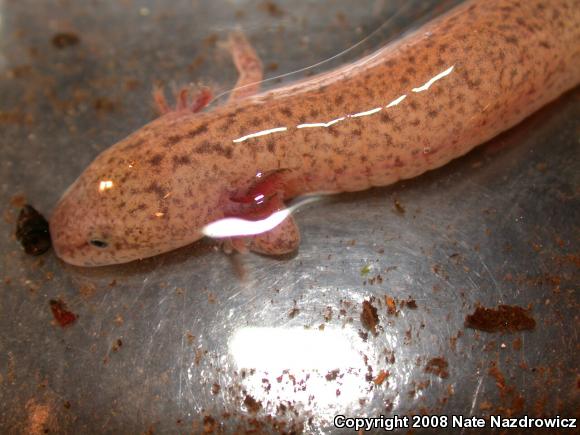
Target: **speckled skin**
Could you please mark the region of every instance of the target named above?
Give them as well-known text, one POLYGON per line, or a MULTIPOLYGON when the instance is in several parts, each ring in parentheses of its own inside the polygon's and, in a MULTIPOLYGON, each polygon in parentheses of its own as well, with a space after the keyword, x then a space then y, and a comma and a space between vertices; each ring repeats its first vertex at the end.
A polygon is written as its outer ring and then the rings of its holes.
MULTIPOLYGON (((84 267, 120 263, 155 255, 189 244, 202 237, 200 228, 240 207, 229 198, 248 190, 255 182, 256 173, 285 169, 284 198, 317 191, 355 191, 389 184, 437 168, 514 125, 580 82, 580 0, 482 0, 467 2, 445 16, 356 63, 294 85, 233 102, 206 113, 173 112, 160 117, 99 155, 64 195, 53 214, 50 225, 57 256, 70 263, 84 267), (342 118, 330 126, 296 127, 304 124, 323 123, 342 118), (92 238, 106 241, 107 247, 95 247, 88 243, 92 238), (99 191, 101 180, 112 180, 112 188, 99 191), (283 128, 270 133, 242 140, 248 134, 283 128), (430 86, 423 86, 435 77, 430 86)), ((300 237, 291 219, 282 228, 252 240, 255 245, 264 244, 262 252, 279 253, 294 249, 300 237)))

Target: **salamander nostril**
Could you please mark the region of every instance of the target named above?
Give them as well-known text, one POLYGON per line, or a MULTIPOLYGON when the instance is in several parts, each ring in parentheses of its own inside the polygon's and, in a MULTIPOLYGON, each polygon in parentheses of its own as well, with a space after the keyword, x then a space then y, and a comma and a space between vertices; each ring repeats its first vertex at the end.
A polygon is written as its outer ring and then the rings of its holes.
POLYGON ((107 242, 101 240, 95 239, 93 239, 88 242, 93 246, 94 246, 98 248, 105 248, 108 246, 107 242))

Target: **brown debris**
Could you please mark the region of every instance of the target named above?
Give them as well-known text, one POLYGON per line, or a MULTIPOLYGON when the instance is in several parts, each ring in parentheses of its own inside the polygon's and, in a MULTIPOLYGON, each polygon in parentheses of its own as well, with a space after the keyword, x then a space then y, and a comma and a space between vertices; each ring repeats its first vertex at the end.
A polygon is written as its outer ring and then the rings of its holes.
POLYGON ((31 206, 27 204, 20 211, 17 222, 16 237, 23 247, 27 254, 35 256, 41 255, 49 249, 51 245, 51 240, 49 232, 49 226, 47 220, 31 206))
POLYGON ((533 330, 536 325, 535 320, 530 316, 529 311, 517 306, 503 305, 499 305, 497 309, 487 308, 480 306, 476 308, 473 314, 466 316, 465 323, 466 327, 487 332, 512 332, 528 330, 533 330))
POLYGON ((377 375, 373 381, 375 385, 382 385, 384 382, 390 375, 389 371, 381 370, 378 375, 377 375))
POLYGON ((379 320, 376 307, 374 307, 370 301, 364 300, 362 306, 362 310, 360 318, 364 328, 370 331, 373 335, 377 335, 377 325, 379 324, 379 320))
POLYGON ((339 369, 336 369, 329 372, 325 375, 325 379, 328 381, 332 381, 336 380, 340 371, 339 369))
POLYGON ((434 374, 438 376, 443 379, 448 378, 449 374, 447 368, 448 370, 448 364, 446 360, 442 357, 436 357, 429 360, 425 368, 425 372, 434 374))
POLYGON ((59 300, 50 300, 50 307, 55 320, 62 328, 72 325, 76 321, 78 316, 67 309, 66 305, 63 301, 59 300))
POLYGON ((59 32, 54 35, 51 40, 52 43, 56 48, 61 49, 76 45, 80 42, 80 38, 77 34, 70 32, 59 32))
POLYGON ((261 408, 262 406, 260 402, 259 402, 250 395, 246 395, 245 399, 244 400, 244 404, 248 410, 249 412, 254 414, 258 412, 261 408))

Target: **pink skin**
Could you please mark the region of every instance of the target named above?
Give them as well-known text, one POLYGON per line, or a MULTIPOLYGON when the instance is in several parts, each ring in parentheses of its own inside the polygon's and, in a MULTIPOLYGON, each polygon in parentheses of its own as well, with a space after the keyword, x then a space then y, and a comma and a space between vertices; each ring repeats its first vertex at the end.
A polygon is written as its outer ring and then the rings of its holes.
MULTIPOLYGON (((282 201, 304 193, 355 191, 390 184, 441 166, 506 130, 580 82, 580 5, 578 0, 471 0, 412 34, 355 63, 271 92, 254 95, 262 75, 258 57, 240 32, 230 37, 234 62, 240 71, 240 80, 227 105, 200 114, 185 109, 187 99, 179 98, 178 110, 167 111, 167 102, 156 94, 163 115, 102 153, 67 191, 55 209, 50 224, 56 254, 64 260, 79 266, 96 266, 128 262, 166 252, 199 240, 203 226, 228 215, 254 217, 283 207, 282 201), (263 203, 253 203, 251 199, 263 193, 263 203), (257 173, 270 175, 262 181, 256 178, 257 173)), ((258 236, 230 241, 235 249, 277 254, 293 251, 301 238, 292 217, 273 230, 258 236)), ((201 95, 191 107, 199 110, 206 100, 201 95)))

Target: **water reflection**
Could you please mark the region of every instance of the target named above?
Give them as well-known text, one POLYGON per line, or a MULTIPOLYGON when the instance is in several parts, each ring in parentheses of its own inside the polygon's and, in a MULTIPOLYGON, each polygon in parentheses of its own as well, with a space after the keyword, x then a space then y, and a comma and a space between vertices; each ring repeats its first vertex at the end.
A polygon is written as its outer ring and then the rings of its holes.
POLYGON ((345 370, 355 368, 363 369, 361 358, 357 355, 352 346, 353 334, 348 330, 315 330, 300 328, 287 329, 283 328, 255 327, 245 327, 236 331, 229 344, 229 349, 238 367, 273 371, 311 369, 326 371, 337 369, 345 370))
MULTIPOLYGON (((205 236, 216 238, 223 238, 258 235, 269 231, 276 227, 299 208, 309 203, 320 200, 323 194, 303 197, 297 201, 290 207, 274 212, 264 219, 256 220, 250 220, 234 217, 229 217, 212 222, 203 227, 201 231, 205 236)), ((258 195, 253 199, 259 204, 264 195, 258 195)))
POLYGON ((330 419, 341 410, 358 408, 371 397, 376 386, 373 382, 369 382, 365 375, 368 371, 368 364, 375 360, 374 349, 360 340, 354 328, 348 326, 344 328, 318 330, 314 329, 275 327, 242 327, 235 332, 228 344, 229 352, 238 368, 249 370, 252 376, 246 376, 243 381, 245 390, 267 407, 268 399, 275 397, 275 403, 286 403, 300 404, 304 411, 311 411, 316 419, 330 419))

